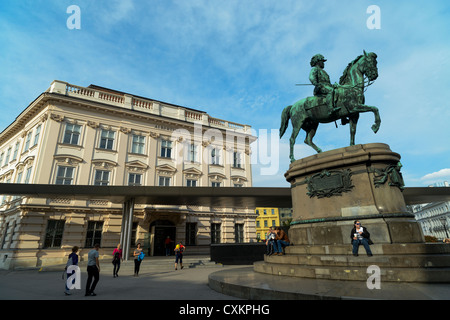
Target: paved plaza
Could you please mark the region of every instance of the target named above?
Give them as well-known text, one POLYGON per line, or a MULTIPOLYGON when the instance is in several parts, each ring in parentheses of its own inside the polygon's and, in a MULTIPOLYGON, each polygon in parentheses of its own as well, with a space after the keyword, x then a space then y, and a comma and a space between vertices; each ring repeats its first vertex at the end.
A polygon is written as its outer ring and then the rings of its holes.
POLYGON ((208 285, 208 274, 220 270, 237 268, 233 266, 223 266, 209 261, 209 257, 195 257, 185 256, 184 261, 184 267, 181 271, 179 266, 176 272, 174 268, 174 256, 168 257, 153 257, 145 258, 141 265, 139 277, 134 277, 134 260, 124 261, 121 266, 118 277, 114 279, 112 274, 113 266, 110 260, 101 260, 100 265, 100 278, 95 291, 98 296, 92 297, 83 295, 87 277, 86 262, 80 262, 81 276, 81 290, 72 290, 72 295, 68 296, 64 295, 64 281, 62 277, 64 266, 54 266, 16 270, 0 270, 0 300, 95 300, 187 300, 236 300, 236 298, 219 293, 211 289, 208 285))
POLYGON ((208 256, 185 256, 183 269, 174 270, 174 257, 147 257, 142 263, 139 276, 134 278, 134 260, 122 262, 118 278, 113 278, 112 274, 113 266, 109 260, 101 260, 100 280, 95 291, 97 296, 84 296, 84 289, 87 277, 86 262, 80 262, 81 276, 81 290, 72 290, 70 297, 64 294, 63 265, 13 270, 0 270, 0 300, 62 300, 66 301, 85 300, 120 300, 124 301, 143 300, 178 301, 177 307, 181 301, 223 301, 227 303, 243 304, 247 299, 260 301, 277 300, 445 300, 450 299, 450 286, 446 284, 394 283, 383 283, 380 290, 367 288, 366 283, 355 281, 336 281, 321 279, 305 279, 256 273, 251 265, 226 266, 212 262, 208 256))

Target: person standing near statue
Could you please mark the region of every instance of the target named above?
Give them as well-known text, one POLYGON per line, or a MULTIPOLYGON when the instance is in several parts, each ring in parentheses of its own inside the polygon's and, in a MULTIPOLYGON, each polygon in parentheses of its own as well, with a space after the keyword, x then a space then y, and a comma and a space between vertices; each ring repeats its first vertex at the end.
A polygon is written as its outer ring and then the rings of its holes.
POLYGON ((325 65, 324 62, 327 61, 322 54, 316 54, 311 58, 310 64, 312 68, 310 72, 309 79, 311 83, 315 86, 313 94, 318 97, 326 98, 327 106, 329 110, 329 114, 333 114, 340 109, 334 106, 334 93, 335 87, 331 84, 329 75, 324 69, 325 65))

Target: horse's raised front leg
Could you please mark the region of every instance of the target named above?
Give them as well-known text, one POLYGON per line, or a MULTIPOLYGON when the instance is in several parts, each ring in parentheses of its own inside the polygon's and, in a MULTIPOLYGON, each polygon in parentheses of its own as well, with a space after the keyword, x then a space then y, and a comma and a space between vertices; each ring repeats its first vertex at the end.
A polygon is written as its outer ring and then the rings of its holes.
POLYGON ((374 113, 375 117, 375 123, 376 124, 372 125, 372 129, 374 133, 377 133, 378 129, 379 130, 381 122, 381 119, 379 113, 378 108, 374 107, 370 107, 374 110, 371 111, 374 113))
POLYGON ((361 112, 359 113, 366 112, 373 112, 375 117, 375 121, 374 126, 373 124, 371 128, 375 134, 376 133, 379 130, 381 122, 381 120, 378 109, 377 107, 365 105, 364 106, 363 104, 356 107, 351 111, 361 112))

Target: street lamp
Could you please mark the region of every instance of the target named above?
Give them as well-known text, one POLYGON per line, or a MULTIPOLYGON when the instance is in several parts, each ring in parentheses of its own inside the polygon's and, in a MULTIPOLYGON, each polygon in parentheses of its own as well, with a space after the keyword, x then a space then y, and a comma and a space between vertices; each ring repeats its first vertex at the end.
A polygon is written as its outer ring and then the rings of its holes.
POLYGON ((441 222, 444 228, 446 236, 446 238, 450 238, 449 237, 447 229, 447 218, 444 216, 440 217, 439 219, 441 222))

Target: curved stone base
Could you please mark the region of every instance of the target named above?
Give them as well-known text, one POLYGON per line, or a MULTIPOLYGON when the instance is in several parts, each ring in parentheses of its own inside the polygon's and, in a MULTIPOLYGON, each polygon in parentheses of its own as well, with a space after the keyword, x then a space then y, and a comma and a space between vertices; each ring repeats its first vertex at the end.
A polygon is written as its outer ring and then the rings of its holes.
POLYGON ((368 271, 369 266, 377 266, 380 271, 380 282, 412 282, 435 283, 450 283, 450 246, 443 244, 380 244, 371 246, 373 256, 368 257, 363 247, 360 247, 359 256, 353 256, 349 245, 340 245, 326 246, 322 245, 310 246, 293 246, 285 248, 286 254, 282 256, 265 256, 264 261, 254 263, 254 271, 274 275, 279 275, 304 278, 338 280, 367 281, 369 276, 368 271))
POLYGON ((425 244, 422 230, 412 214, 407 211, 402 192, 403 182, 400 172, 400 155, 391 151, 388 145, 380 143, 371 143, 332 150, 294 161, 285 175, 287 181, 291 183, 293 210, 293 219, 289 231, 289 237, 294 246, 287 247, 285 256, 266 256, 264 261, 254 263, 254 271, 267 274, 316 279, 367 281, 369 266, 379 267, 379 277, 382 282, 395 282, 450 283, 450 246, 443 244, 425 244), (359 220, 370 233, 371 239, 375 244, 371 246, 373 256, 367 257, 364 248, 360 245, 359 256, 352 256, 351 231, 354 226, 354 220, 359 220))
POLYGON ((238 269, 225 269, 210 274, 208 279, 209 287, 216 291, 227 295, 244 299, 257 300, 358 300, 362 299, 367 300, 445 300, 450 298, 450 286, 446 284, 433 283, 381 282, 381 290, 368 288, 366 281, 345 281, 321 279, 299 278, 266 274, 254 272, 252 266, 238 269))

